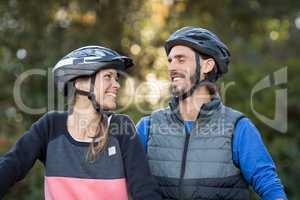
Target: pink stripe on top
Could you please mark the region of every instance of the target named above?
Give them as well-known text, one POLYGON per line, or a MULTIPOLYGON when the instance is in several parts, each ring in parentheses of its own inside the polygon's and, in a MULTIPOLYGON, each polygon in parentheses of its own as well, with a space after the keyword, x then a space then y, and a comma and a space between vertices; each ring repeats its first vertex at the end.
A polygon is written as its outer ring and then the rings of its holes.
POLYGON ((66 177, 45 177, 45 200, 128 200, 128 197, 125 178, 115 179, 86 179, 66 177))

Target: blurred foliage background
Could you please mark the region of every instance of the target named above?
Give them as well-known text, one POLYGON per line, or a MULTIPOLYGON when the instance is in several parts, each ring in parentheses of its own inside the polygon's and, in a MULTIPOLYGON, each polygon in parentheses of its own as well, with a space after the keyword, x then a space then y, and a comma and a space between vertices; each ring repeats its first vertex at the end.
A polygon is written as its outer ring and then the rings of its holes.
MULTIPOLYGON (((72 50, 85 45, 103 45, 114 49, 133 58, 136 66, 130 73, 131 78, 126 80, 119 101, 120 112, 129 114, 137 122, 141 116, 148 114, 152 110, 165 105, 169 97, 167 86, 168 78, 166 68, 166 57, 163 47, 164 42, 171 33, 182 26, 192 25, 206 28, 216 33, 231 49, 232 57, 229 73, 218 82, 220 88, 227 88, 222 94, 226 104, 243 112, 252 119, 261 132, 263 138, 277 166, 278 172, 289 198, 293 200, 300 199, 300 141, 299 128, 300 107, 298 103, 300 95, 299 87, 300 59, 300 0, 250 0, 246 1, 238 0, 209 1, 205 0, 76 0, 46 0, 42 2, 35 0, 1 0, 0 5, 0 82, 1 86, 0 107, 0 155, 9 150, 14 143, 42 113, 33 115, 23 110, 14 98, 13 91, 18 78, 25 72, 31 69, 41 69, 44 75, 33 75, 24 79, 21 85, 21 100, 27 106, 33 108, 44 108, 44 112, 59 108, 52 102, 57 102, 58 95, 51 91, 51 69, 60 58, 72 50), (263 123, 251 109, 251 90, 262 79, 280 69, 287 70, 287 83, 273 86, 262 90, 254 96, 253 105, 256 111, 271 119, 275 117, 275 91, 287 89, 287 116, 287 131, 278 131, 263 123)), ((43 166, 38 162, 25 179, 14 186, 4 199, 43 199, 43 166)), ((254 193, 252 199, 259 199, 254 193)))

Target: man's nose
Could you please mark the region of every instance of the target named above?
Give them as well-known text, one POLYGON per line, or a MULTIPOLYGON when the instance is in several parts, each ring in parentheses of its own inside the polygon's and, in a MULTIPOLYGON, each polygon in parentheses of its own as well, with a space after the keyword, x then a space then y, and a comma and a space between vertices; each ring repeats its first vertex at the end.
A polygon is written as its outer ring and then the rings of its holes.
POLYGON ((176 70, 177 69, 174 61, 172 60, 168 62, 167 67, 168 65, 168 69, 169 71, 176 70))

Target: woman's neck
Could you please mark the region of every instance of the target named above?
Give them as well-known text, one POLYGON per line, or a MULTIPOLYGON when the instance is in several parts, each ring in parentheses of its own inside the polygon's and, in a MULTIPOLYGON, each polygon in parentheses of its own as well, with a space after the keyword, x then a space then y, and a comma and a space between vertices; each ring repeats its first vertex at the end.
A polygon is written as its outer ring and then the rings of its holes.
POLYGON ((77 140, 84 141, 90 141, 91 137, 95 136, 101 117, 95 110, 93 107, 91 102, 87 97, 83 96, 77 96, 76 99, 75 103, 73 107, 72 112, 73 113, 68 116, 67 124, 68 130, 72 137, 77 140))

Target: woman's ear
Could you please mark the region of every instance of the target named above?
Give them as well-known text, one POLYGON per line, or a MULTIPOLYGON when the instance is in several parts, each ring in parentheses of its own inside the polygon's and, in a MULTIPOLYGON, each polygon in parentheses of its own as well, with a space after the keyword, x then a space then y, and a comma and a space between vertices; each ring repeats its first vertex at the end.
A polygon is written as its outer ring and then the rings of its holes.
POLYGON ((76 79, 74 82, 74 86, 77 90, 78 89, 80 88, 80 84, 79 79, 76 79))
POLYGON ((90 78, 88 77, 84 77, 80 78, 77 78, 74 83, 75 88, 81 90, 85 91, 89 91, 90 87, 90 78))

